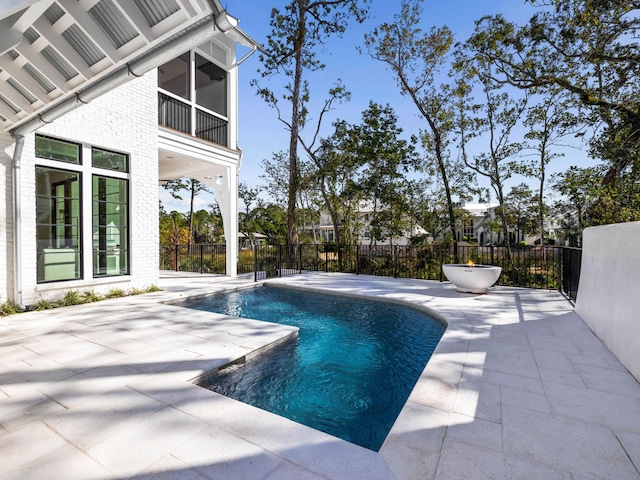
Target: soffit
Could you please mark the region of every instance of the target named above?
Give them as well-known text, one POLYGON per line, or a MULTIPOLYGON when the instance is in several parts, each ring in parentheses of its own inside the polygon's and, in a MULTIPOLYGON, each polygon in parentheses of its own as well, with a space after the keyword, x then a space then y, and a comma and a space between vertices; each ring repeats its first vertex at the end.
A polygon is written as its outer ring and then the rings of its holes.
POLYGON ((0 6, 0 129, 7 130, 23 123, 37 115, 50 106, 58 103, 155 47, 165 40, 215 12, 217 3, 204 0, 12 0, 0 6))

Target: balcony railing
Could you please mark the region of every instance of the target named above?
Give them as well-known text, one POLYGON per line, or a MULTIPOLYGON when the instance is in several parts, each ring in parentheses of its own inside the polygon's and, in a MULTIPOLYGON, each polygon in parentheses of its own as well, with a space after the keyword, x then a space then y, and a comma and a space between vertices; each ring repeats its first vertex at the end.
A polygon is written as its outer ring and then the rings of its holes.
POLYGON ((227 128, 228 122, 222 119, 196 108, 196 131, 195 135, 199 138, 221 145, 227 146, 227 128))
POLYGON ((228 121, 211 114, 195 107, 195 132, 192 125, 192 110, 194 107, 188 104, 162 92, 158 92, 158 119, 159 125, 192 135, 205 140, 224 146, 228 146, 228 121))

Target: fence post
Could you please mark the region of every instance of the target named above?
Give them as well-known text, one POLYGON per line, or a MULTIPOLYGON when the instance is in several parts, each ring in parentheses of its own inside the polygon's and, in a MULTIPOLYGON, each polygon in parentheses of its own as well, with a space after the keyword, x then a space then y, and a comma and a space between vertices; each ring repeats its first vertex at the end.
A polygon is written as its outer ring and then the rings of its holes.
POLYGON ((256 245, 253 245, 252 249, 253 253, 254 273, 254 282, 257 282, 258 272, 257 252, 257 250, 256 245))
POLYGON ((178 256, 178 249, 179 247, 177 243, 175 246, 175 271, 179 271, 178 256))
POLYGON ((325 272, 328 272, 328 253, 326 243, 325 246, 325 272))
POLYGON ((359 257, 360 259, 359 249, 360 245, 356 245, 356 264, 355 268, 356 272, 356 275, 359 275, 359 257))
POLYGON ((398 257, 397 253, 398 251, 398 247, 399 246, 395 245, 393 247, 393 252, 394 272, 394 278, 397 278, 397 269, 398 257))
POLYGON ((301 275, 302 271, 302 244, 300 244, 298 245, 299 255, 299 272, 301 275))
POLYGON ((563 284, 563 263, 564 247, 559 246, 561 247, 558 247, 557 264, 556 268, 558 273, 558 289, 561 293, 562 292, 564 291, 563 284))
POLYGON ((491 264, 493 266, 495 265, 494 256, 494 248, 493 244, 491 245, 490 246, 491 264))
POLYGON ((316 254, 315 257, 315 271, 317 272, 319 269, 319 245, 317 242, 315 245, 316 254))
POLYGON ((203 260, 203 244, 200 244, 200 272, 201 274, 204 273, 203 260))
POLYGON ((439 281, 442 282, 443 282, 443 252, 444 248, 441 244, 439 247, 439 262, 440 266, 439 271, 439 281))
POLYGON ((544 269, 546 273, 547 284, 546 285, 547 289, 549 289, 551 284, 551 279, 549 273, 549 255, 553 253, 555 247, 551 246, 546 250, 544 252, 544 269))
MULTIPOLYGON (((278 277, 281 277, 282 275, 282 245, 279 245, 279 251, 278 270, 278 277)), ((287 251, 289 251, 289 247, 287 244, 287 251)))

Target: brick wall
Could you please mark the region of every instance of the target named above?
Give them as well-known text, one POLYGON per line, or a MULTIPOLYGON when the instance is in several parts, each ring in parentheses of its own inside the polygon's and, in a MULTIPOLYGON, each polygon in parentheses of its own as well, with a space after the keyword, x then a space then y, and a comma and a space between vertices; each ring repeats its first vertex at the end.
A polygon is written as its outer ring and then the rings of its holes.
MULTIPOLYGON (((35 211, 35 133, 26 137, 21 165, 22 201, 22 286, 23 304, 28 305, 42 299, 58 298, 64 291, 75 289, 105 292, 112 288, 144 288, 158 281, 158 207, 157 78, 154 70, 71 112, 50 124, 39 128, 39 133, 107 149, 125 152, 130 155, 130 275, 97 279, 87 278, 81 280, 37 285, 35 211)), ((10 234, 0 229, 0 260, 10 261, 11 251, 4 247, 10 234)), ((10 281, 1 277, 7 273, 3 271, 0 275, 0 301, 5 294, 3 288, 10 292, 12 288, 4 285, 10 281)), ((0 208, 0 221, 11 207, 3 198, 0 208)), ((0 187, 5 181, 2 177, 10 174, 0 167, 0 187)), ((83 188, 91 188, 90 178, 83 178, 83 188)), ((92 235, 85 224, 83 235, 92 235)), ((8 217, 1 228, 10 224, 8 217)), ((85 254, 85 262, 91 258, 85 254)), ((7 140, 0 137, 0 143, 7 140)), ((92 206, 82 205, 86 209, 92 206)))

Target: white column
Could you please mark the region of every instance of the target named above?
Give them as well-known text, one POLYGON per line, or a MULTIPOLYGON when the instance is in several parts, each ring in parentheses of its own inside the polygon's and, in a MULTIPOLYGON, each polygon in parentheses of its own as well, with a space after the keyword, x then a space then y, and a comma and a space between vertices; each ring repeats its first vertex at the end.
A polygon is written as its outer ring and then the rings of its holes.
POLYGON ((233 277, 237 276, 238 246, 238 210, 237 206, 238 200, 238 183, 237 166, 227 167, 229 182, 229 210, 227 214, 228 220, 225 224, 226 252, 226 269, 227 275, 233 277))
POLYGON ((212 187, 222 215, 224 232, 226 243, 226 275, 234 277, 237 276, 238 244, 238 227, 237 204, 238 193, 237 166, 226 166, 223 173, 211 178, 200 179, 212 187))

